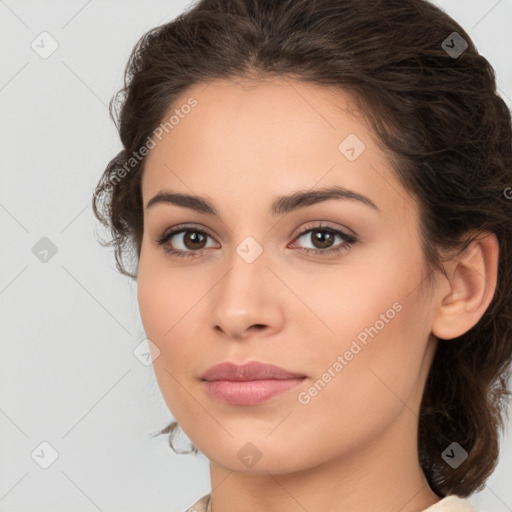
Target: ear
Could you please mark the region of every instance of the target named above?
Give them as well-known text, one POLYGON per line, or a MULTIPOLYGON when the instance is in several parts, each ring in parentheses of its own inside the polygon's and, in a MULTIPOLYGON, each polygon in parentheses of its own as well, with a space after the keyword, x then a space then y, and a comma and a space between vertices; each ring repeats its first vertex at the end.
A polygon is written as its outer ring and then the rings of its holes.
POLYGON ((438 338, 448 340, 462 335, 472 328, 481 318, 491 302, 495 292, 497 278, 499 246, 495 233, 483 232, 469 244, 467 248, 452 261, 448 273, 448 281, 439 287, 439 293, 436 299, 438 303, 432 323, 432 333, 438 338))

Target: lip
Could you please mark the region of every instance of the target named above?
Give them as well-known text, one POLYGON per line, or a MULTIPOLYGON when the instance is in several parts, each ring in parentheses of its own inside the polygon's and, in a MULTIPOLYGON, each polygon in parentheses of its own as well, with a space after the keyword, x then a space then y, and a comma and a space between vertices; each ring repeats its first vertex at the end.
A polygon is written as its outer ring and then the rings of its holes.
POLYGON ((296 379, 306 377, 306 375, 289 371, 278 366, 257 361, 250 361, 241 365, 229 362, 224 362, 211 367, 200 376, 201 380, 213 381, 220 380, 243 381, 258 380, 277 379, 281 380, 286 379, 296 379))
POLYGON ((302 383, 306 377, 302 374, 289 371, 277 366, 256 361, 251 361, 242 365, 226 362, 213 366, 200 376, 207 391, 215 398, 225 403, 233 405, 254 405, 265 402, 294 388, 302 383))

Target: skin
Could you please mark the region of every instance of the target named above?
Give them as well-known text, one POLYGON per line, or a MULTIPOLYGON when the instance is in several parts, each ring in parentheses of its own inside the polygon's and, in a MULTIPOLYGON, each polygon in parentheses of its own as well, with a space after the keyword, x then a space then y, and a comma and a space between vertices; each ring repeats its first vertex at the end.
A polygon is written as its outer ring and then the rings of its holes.
POLYGON ((419 512, 441 499, 429 487, 419 464, 416 435, 421 396, 439 337, 455 337, 471 328, 483 314, 494 293, 498 248, 493 234, 473 243, 461 258, 448 267, 448 278, 439 277, 433 287, 428 287, 428 272, 419 239, 419 210, 414 198, 402 187, 348 94, 311 84, 284 79, 253 83, 217 81, 192 87, 173 106, 173 111, 192 97, 199 103, 149 151, 142 181, 143 206, 162 189, 207 197, 219 211, 220 219, 177 205, 159 203, 144 209, 144 231, 138 272, 138 302, 146 335, 153 343, 154 369, 162 394, 173 416, 196 447, 210 459, 213 512, 228 512, 242 508, 247 512, 315 510, 419 512), (208 394, 198 376, 219 361, 242 363, 251 360, 271 363, 307 376, 299 387, 256 406, 226 405, 208 394), (269 212, 272 199, 300 190, 315 190, 332 185, 341 186, 370 198, 379 210, 352 199, 331 199, 275 217, 269 212), (402 308, 349 362, 306 404, 298 402, 298 393, 306 391, 350 348, 352 341, 398 302, 402 308), (166 244, 190 253, 205 246, 204 254, 181 259, 171 255, 154 240, 170 228, 189 222, 209 233, 202 245, 187 245, 181 232, 166 244), (299 236, 304 230, 321 224, 357 234, 357 242, 337 254, 322 255, 320 251, 344 245, 338 236, 329 244, 315 244, 311 233, 299 236), (355 134, 367 147, 356 160, 350 162, 337 147, 350 134, 355 134), (235 250, 250 235, 264 251, 250 264, 235 250), (236 453, 250 441, 262 457, 249 468, 236 453), (304 248, 317 249, 317 254, 305 254, 304 248))

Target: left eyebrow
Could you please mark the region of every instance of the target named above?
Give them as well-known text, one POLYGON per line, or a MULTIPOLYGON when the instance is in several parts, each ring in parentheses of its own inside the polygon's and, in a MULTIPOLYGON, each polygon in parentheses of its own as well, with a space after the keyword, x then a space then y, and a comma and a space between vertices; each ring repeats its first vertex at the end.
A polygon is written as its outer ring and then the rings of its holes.
POLYGON ((361 194, 339 186, 333 186, 327 188, 311 191, 298 191, 291 194, 292 195, 278 197, 272 204, 272 213, 274 216, 287 214, 292 211, 318 203, 334 199, 339 200, 343 199, 348 200, 357 201, 378 211, 380 210, 375 203, 367 197, 361 194))
MULTIPOLYGON (((378 211, 380 211, 376 204, 367 197, 361 194, 339 186, 335 186, 312 191, 297 191, 289 195, 277 197, 272 203, 271 208, 271 212, 273 216, 283 215, 295 210, 315 204, 335 199, 357 201, 378 211)), ((212 203, 207 198, 199 196, 172 192, 169 190, 163 190, 158 193, 152 198, 148 202, 145 208, 147 209, 156 204, 161 203, 173 204, 179 206, 191 209, 195 211, 220 218, 218 211, 212 203)))

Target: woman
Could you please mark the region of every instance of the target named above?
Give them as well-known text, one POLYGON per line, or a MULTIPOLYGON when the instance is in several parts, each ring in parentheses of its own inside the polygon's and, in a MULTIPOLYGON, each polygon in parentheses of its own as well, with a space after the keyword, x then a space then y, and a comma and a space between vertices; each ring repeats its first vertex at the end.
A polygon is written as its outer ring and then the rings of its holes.
POLYGON ((512 350, 512 200, 512 134, 510 112, 497 94, 493 69, 458 23, 425 0, 203 0, 173 21, 150 31, 136 44, 127 66, 118 123, 123 150, 110 162, 95 190, 93 205, 96 217, 111 229, 118 269, 137 280, 140 314, 150 345, 155 373, 164 398, 176 421, 160 432, 173 436, 179 424, 197 449, 209 458, 212 490, 188 510, 216 512, 322 510, 433 512, 473 510, 465 497, 482 487, 496 465, 512 350), (125 267, 124 254, 133 249, 135 269, 125 267))

